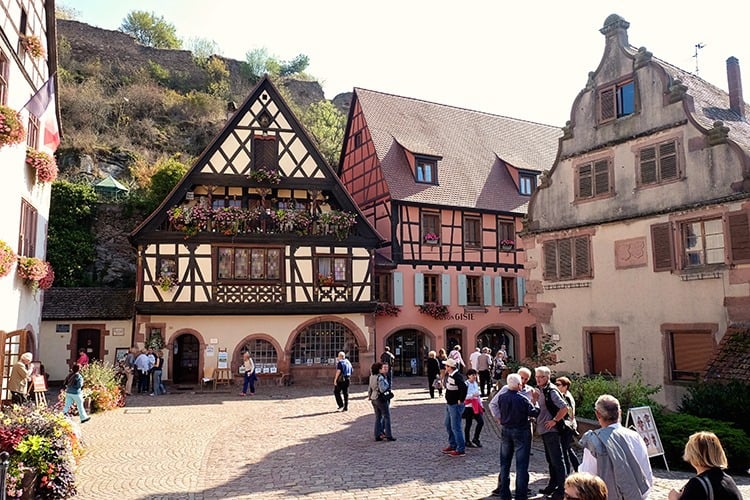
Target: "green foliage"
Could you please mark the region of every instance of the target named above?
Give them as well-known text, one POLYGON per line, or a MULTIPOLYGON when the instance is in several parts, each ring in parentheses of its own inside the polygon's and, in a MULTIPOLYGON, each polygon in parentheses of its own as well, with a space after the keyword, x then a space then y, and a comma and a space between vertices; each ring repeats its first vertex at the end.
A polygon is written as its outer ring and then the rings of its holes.
POLYGON ((319 149, 330 165, 337 165, 339 160, 339 155, 342 147, 346 117, 329 101, 321 101, 312 104, 302 116, 301 120, 303 124, 316 140, 319 149))
POLYGON ((64 287, 85 286, 90 283, 89 275, 95 256, 95 238, 91 231, 97 197, 91 185, 75 184, 65 181, 58 181, 52 184, 50 208, 50 213, 55 214, 50 219, 48 231, 47 256, 55 271, 56 285, 64 287))
POLYGON ((671 467, 691 468, 682 460, 682 455, 689 436, 696 432, 703 431, 709 431, 715 433, 721 442, 727 456, 730 470, 744 473, 750 466, 750 437, 742 430, 734 427, 726 422, 684 414, 656 412, 655 418, 667 460, 671 467))
POLYGON ((199 61, 199 65, 203 68, 207 75, 207 92, 212 95, 226 99, 230 97, 230 86, 229 81, 230 73, 224 61, 217 57, 211 57, 199 61))
POLYGON ((303 73, 309 65, 309 57, 304 54, 298 54, 293 60, 280 63, 279 73, 277 73, 281 76, 289 76, 297 74, 303 73))
POLYGON ((242 68, 244 76, 253 84, 257 83, 264 74, 286 77, 302 73, 309 66, 309 57, 303 54, 300 54, 290 61, 280 61, 277 57, 269 55, 268 51, 265 47, 254 49, 246 53, 246 61, 242 68))
POLYGON ((148 70, 151 77, 156 81, 160 83, 164 84, 169 83, 170 75, 169 71, 153 61, 149 60, 147 64, 148 64, 148 70))
POLYGON ((541 366, 551 367, 561 362, 557 357, 557 353, 561 351, 562 347, 557 344, 557 341, 553 340, 551 334, 545 333, 542 337, 537 350, 530 358, 527 358, 522 361, 522 365, 532 369, 541 366))
POLYGON ((124 400, 115 368, 111 363, 97 360, 87 364, 81 368, 81 374, 84 380, 83 391, 84 397, 91 397, 91 412, 94 413, 113 409, 124 405, 124 400))
POLYGON ((154 208, 160 204, 174 187, 182 178, 188 170, 187 166, 180 162, 175 157, 171 157, 158 162, 156 171, 151 178, 151 183, 148 196, 154 208))
POLYGON ((689 387, 679 407, 680 412, 700 417, 726 421, 750 434, 750 421, 747 417, 747 410, 750 406, 750 383, 746 381, 733 380, 728 382, 720 381, 705 381, 689 387))
POLYGON ((80 16, 80 11, 71 7, 67 5, 61 4, 55 4, 55 19, 72 20, 79 20, 80 16))
POLYGON ((131 11, 126 17, 121 25, 120 30, 135 37, 137 41, 144 45, 156 48, 177 49, 181 47, 182 43, 176 34, 176 29, 174 25, 166 21, 163 16, 156 16, 155 12, 150 13, 143 11, 131 11))
POLYGON ((193 56, 199 64, 207 60, 214 55, 220 55, 221 51, 217 43, 213 40, 201 37, 189 38, 186 48, 192 52, 193 56))
POLYGON ((651 386, 644 383, 640 373, 636 373, 630 380, 625 383, 617 379, 601 375, 583 376, 574 374, 570 376, 572 383, 569 389, 576 401, 576 414, 584 418, 595 419, 594 405, 598 397, 604 394, 610 394, 619 400, 623 413, 623 423, 625 420, 628 409, 633 407, 650 406, 656 413, 662 408, 650 397, 662 390, 660 386, 651 386))

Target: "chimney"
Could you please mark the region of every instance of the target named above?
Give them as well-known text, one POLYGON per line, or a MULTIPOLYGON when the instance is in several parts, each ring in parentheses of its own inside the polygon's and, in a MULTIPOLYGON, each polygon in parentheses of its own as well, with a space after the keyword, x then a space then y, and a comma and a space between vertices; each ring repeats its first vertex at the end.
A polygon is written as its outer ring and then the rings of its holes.
POLYGON ((743 120, 745 117, 745 105, 742 92, 741 74, 740 73, 739 60, 733 56, 728 58, 726 62, 727 66, 728 89, 729 91, 730 109, 739 115, 743 120))

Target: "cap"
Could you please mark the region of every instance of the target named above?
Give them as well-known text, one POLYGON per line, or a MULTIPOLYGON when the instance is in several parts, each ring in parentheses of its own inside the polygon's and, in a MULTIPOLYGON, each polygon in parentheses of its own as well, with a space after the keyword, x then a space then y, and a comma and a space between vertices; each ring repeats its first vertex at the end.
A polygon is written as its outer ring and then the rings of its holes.
POLYGON ((457 365, 456 361, 452 359, 448 359, 444 361, 443 360, 443 364, 455 368, 457 365))

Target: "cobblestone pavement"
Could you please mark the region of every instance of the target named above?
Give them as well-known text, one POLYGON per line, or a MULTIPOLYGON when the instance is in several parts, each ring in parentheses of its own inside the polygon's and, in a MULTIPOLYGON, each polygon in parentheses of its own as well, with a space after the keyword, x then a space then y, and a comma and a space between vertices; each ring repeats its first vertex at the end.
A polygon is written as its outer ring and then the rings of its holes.
MULTIPOLYGON (((486 425, 482 435, 483 448, 467 450, 466 458, 444 456, 440 450, 448 444, 443 424, 445 405, 441 398, 430 399, 422 378, 395 379, 396 396, 392 404, 394 442, 375 442, 372 437, 374 418, 364 385, 352 386, 349 412, 337 412, 331 388, 261 386, 254 397, 238 397, 236 386, 216 391, 177 390, 161 397, 131 396, 125 408, 96 415, 82 427, 86 451, 77 473, 80 499, 254 499, 295 498, 380 499, 389 496, 412 499, 485 498, 497 484, 499 440, 493 425, 486 425)), ((657 469, 653 499, 665 499, 671 487, 680 487, 692 474, 657 469)), ((540 440, 533 443, 530 492, 546 486, 546 466, 540 440)), ((744 495, 750 499, 750 477, 735 477, 744 495)), ((662 464, 658 457, 651 462, 657 467, 662 464)))

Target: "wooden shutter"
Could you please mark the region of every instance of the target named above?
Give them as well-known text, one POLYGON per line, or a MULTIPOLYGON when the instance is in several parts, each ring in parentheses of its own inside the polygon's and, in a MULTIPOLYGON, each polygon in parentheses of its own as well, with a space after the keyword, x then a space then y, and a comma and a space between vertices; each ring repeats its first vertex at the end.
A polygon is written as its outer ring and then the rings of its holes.
POLYGON ((548 241, 543 243, 544 265, 544 279, 549 280, 558 280, 557 261, 557 241, 548 241))
POLYGON ((594 167, 594 196, 598 196, 604 194, 610 193, 609 160, 606 159, 595 162, 594 167))
POLYGON ((502 306, 503 304, 502 281, 502 277, 496 276, 494 279, 494 306, 502 306))
POLYGON ((483 306, 492 306, 492 277, 488 275, 482 275, 483 293, 483 306))
POLYGON ((578 168, 578 198, 589 198, 593 196, 593 164, 586 164, 578 168))
POLYGON ((559 272, 559 279, 564 280, 572 279, 574 277, 573 272, 573 250, 572 245, 573 239, 569 238, 567 239, 559 240, 557 243, 558 250, 559 272))
POLYGON ((525 292, 526 294, 525 278, 521 277, 516 277, 517 295, 517 304, 520 308, 520 306, 524 306, 525 302, 525 292))
POLYGON ((253 136, 253 169, 265 168, 274 171, 278 169, 278 145, 275 136, 253 136))
POLYGON ((613 119, 616 117, 616 111, 615 88, 611 87, 600 91, 599 95, 599 99, 600 121, 605 121, 613 119))
POLYGON ((404 306, 403 283, 403 272, 393 272, 393 287, 394 305, 399 306, 404 306))
POLYGON ((641 184, 653 184, 657 182, 656 157, 656 148, 654 147, 643 148, 639 153, 640 157, 640 176, 641 184))
POLYGON ((460 274, 457 276, 458 280, 458 306, 467 306, 467 279, 466 275, 460 274))
POLYGON ((652 249, 653 255, 653 268, 655 272, 670 271, 675 267, 672 233, 670 223, 663 223, 651 226, 652 249))
POLYGON ((451 304, 450 274, 441 274, 441 296, 442 304, 447 306, 451 304))
POLYGON ((616 338, 615 334, 610 332, 590 332, 591 352, 591 369, 593 374, 608 373, 617 376, 617 361, 616 338))
POLYGON ((21 214, 21 218, 19 226, 19 232, 18 255, 29 257, 36 257, 35 247, 36 249, 37 228, 38 212, 30 203, 22 198, 21 214))
POLYGON ((578 237, 574 239, 575 263, 575 273, 574 278, 583 278, 591 276, 589 238, 587 237, 578 237))
POLYGON ((414 301, 415 305, 424 305, 425 301, 424 296, 424 275, 421 273, 414 273, 414 301))
POLYGON ((734 264, 750 262, 750 211, 742 211, 727 214, 730 255, 730 263, 734 264))
POLYGON ((679 175, 677 160, 676 145, 676 141, 672 141, 659 145, 659 162, 660 178, 662 181, 676 179, 679 175))
POLYGON ((710 360, 714 351, 714 343, 711 333, 706 331, 671 332, 673 362, 672 375, 672 380, 695 380, 705 372, 708 360, 710 360))

